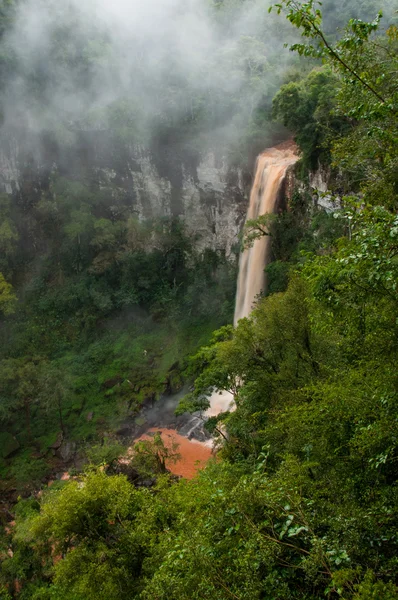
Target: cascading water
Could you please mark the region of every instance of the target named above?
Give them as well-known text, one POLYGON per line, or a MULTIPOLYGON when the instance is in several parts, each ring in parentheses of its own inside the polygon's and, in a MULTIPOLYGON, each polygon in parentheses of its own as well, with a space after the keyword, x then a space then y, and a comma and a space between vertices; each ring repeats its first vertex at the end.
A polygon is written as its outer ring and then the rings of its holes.
MULTIPOLYGON (((264 214, 275 212, 279 191, 289 166, 293 165, 298 159, 295 146, 292 142, 288 142, 262 152, 257 159, 255 176, 250 196, 250 200, 246 220, 253 220, 264 214)), ((270 239, 268 235, 254 241, 253 245, 243 251, 240 258, 234 319, 235 327, 239 320, 249 315, 257 297, 266 288, 266 276, 264 270, 270 258, 270 239)), ((210 406, 207 412, 207 416, 213 416, 230 409, 233 402, 233 395, 229 392, 214 392, 210 398, 210 406)))
MULTIPOLYGON (((250 196, 250 201, 246 220, 253 220, 267 213, 274 213, 280 188, 288 167, 297 161, 294 144, 288 143, 265 151, 258 157, 255 176, 250 196)), ((266 278, 264 270, 269 261, 270 255, 270 236, 265 236, 253 242, 253 246, 243 251, 240 259, 234 319, 235 327, 241 318, 247 317, 251 312, 255 298, 266 288, 266 278)))

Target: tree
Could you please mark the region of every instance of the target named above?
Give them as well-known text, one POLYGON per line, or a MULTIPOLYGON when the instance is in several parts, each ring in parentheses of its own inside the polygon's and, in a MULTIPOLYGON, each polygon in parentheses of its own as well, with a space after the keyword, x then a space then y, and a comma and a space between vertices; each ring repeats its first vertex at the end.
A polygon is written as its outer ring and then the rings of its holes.
POLYGON ((378 29, 382 15, 380 11, 373 22, 366 23, 359 19, 350 19, 346 28, 347 36, 334 45, 328 41, 322 29, 322 14, 320 9, 321 3, 316 0, 312 0, 302 3, 297 0, 285 0, 280 4, 275 5, 280 13, 284 6, 287 10, 287 19, 295 26, 301 30, 303 37, 313 39, 316 45, 310 44, 293 44, 290 49, 298 51, 300 55, 328 58, 335 68, 341 72, 344 78, 349 78, 351 83, 358 82, 360 90, 365 90, 369 97, 385 106, 387 111, 397 112, 393 102, 393 97, 389 97, 389 93, 394 95, 394 88, 390 79, 386 82, 376 80, 368 71, 364 76, 355 64, 355 60, 373 33, 378 29), (386 85, 391 87, 385 89, 386 85))
POLYGON ((320 164, 327 165, 331 163, 331 144, 336 137, 344 133, 349 127, 349 121, 344 115, 336 114, 336 96, 340 83, 338 78, 329 66, 314 68, 307 76, 299 81, 292 81, 282 86, 274 98, 273 103, 273 114, 276 119, 281 120, 288 129, 295 132, 295 139, 302 153, 302 162, 305 169, 316 170, 320 164))
POLYGON ((2 273, 0 273, 0 311, 6 315, 15 312, 15 307, 17 300, 16 296, 11 285, 5 279, 2 273))
POLYGON ((94 471, 77 481, 71 481, 62 489, 51 492, 43 498, 40 514, 30 519, 29 528, 25 527, 20 536, 27 542, 35 540, 36 551, 53 572, 54 582, 52 588, 55 597, 61 599, 115 600, 119 598, 135 598, 142 584, 140 580, 142 565, 146 554, 145 543, 136 524, 147 497, 145 493, 140 493, 121 475, 109 477, 100 471, 94 471))
POLYGON ((27 436, 30 443, 33 439, 31 424, 31 407, 39 402, 39 392, 38 387, 41 358, 28 357, 18 359, 6 359, 0 362, 1 400, 0 408, 2 420, 7 422, 13 418, 18 410, 23 409, 25 416, 25 423, 27 436))
POLYGON ((14 222, 11 216, 11 202, 10 197, 6 194, 0 194, 0 251, 7 259, 14 254, 16 249, 19 236, 14 222))
POLYGON ((65 427, 63 417, 63 408, 65 400, 73 393, 72 388, 72 379, 61 367, 54 363, 49 364, 45 362, 41 367, 38 384, 39 388, 39 400, 41 404, 47 411, 56 410, 58 415, 59 425, 62 434, 65 434, 65 427))
POLYGON ((166 445, 163 440, 161 432, 157 431, 154 435, 152 440, 144 439, 135 443, 133 451, 133 456, 131 462, 133 466, 140 474, 150 476, 164 474, 168 472, 167 463, 175 463, 182 457, 178 452, 179 444, 172 439, 171 445, 166 445))

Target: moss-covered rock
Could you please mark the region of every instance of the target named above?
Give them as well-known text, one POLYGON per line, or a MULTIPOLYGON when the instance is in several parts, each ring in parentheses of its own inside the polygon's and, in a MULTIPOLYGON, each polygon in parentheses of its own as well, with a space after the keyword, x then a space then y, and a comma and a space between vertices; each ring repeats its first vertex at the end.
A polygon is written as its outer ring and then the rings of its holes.
POLYGON ((0 433, 0 454, 4 459, 10 456, 19 449, 20 445, 17 439, 11 434, 7 432, 2 432, 4 433, 0 433))

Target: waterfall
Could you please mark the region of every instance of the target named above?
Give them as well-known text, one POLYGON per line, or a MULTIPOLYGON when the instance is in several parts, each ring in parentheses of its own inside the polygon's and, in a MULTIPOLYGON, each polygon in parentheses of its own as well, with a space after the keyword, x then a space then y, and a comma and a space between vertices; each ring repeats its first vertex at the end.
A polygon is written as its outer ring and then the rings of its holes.
MULTIPOLYGON (((255 176, 250 196, 250 200, 246 220, 252 220, 267 213, 274 213, 280 188, 288 167, 298 161, 293 144, 289 143, 266 150, 257 159, 255 176)), ((252 247, 245 249, 240 258, 234 320, 235 327, 241 318, 247 317, 251 311, 256 298, 266 287, 266 278, 264 270, 269 261, 270 255, 270 236, 265 236, 253 242, 252 247)))
MULTIPOLYGON (((295 145, 291 142, 285 142, 276 147, 268 149, 261 154, 257 158, 255 175, 251 191, 249 205, 246 220, 253 220, 266 213, 275 213, 279 192, 289 166, 293 165, 298 159, 295 145)), ((239 320, 249 315, 257 297, 266 287, 266 276, 264 270, 270 260, 270 239, 268 235, 254 241, 252 247, 245 249, 240 257, 235 308, 234 323, 235 327, 239 320)), ((207 416, 215 416, 221 412, 229 410, 233 401, 233 395, 229 392, 214 392, 210 398, 210 407, 207 412, 207 416)))

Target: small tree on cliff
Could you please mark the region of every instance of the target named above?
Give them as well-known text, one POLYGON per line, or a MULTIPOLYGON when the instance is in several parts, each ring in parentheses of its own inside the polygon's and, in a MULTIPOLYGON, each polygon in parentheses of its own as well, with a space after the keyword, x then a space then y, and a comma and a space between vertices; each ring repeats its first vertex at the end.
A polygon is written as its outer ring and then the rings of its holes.
POLYGON ((14 293, 11 285, 5 279, 2 273, 0 273, 0 313, 9 314, 13 313, 16 301, 16 297, 14 293))
POLYGON ((17 411, 23 410, 25 414, 26 431, 28 440, 32 442, 31 417, 31 409, 33 405, 39 402, 38 389, 38 383, 40 364, 40 359, 28 357, 17 359, 7 359, 0 362, 0 387, 1 391, 0 402, 0 419, 6 422, 14 418, 17 411))
POLYGON ((134 447, 134 455, 132 461, 133 466, 137 469, 138 472, 144 475, 155 475, 164 474, 168 471, 166 463, 175 463, 182 458, 178 451, 179 445, 173 438, 170 445, 166 445, 163 440, 160 432, 158 431, 151 440, 142 440, 136 443, 134 447))

